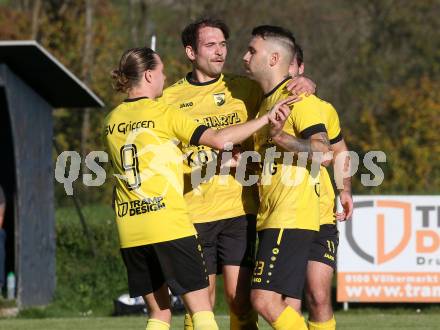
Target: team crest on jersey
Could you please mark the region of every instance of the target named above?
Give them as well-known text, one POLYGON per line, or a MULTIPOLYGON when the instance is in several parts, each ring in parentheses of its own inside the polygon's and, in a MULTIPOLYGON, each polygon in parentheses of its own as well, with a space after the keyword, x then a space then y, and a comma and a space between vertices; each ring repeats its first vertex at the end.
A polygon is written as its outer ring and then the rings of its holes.
POLYGON ((124 202, 125 203, 117 204, 117 209, 118 215, 119 217, 123 217, 127 214, 128 210, 128 203, 124 202))
POLYGON ((222 106, 225 102, 225 93, 215 93, 217 94, 213 94, 215 104, 218 106, 222 106))

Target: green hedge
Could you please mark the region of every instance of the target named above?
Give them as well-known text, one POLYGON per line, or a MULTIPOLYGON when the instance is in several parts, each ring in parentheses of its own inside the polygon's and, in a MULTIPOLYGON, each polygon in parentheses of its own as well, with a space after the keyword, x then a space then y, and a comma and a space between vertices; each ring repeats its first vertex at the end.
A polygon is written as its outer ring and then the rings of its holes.
POLYGON ((86 219, 87 226, 96 247, 96 257, 93 254, 77 213, 73 207, 56 209, 56 235, 57 247, 56 262, 57 284, 54 304, 64 310, 88 314, 92 313, 109 314, 112 310, 112 301, 127 290, 126 271, 120 256, 116 225, 114 221, 114 213, 110 207, 100 206, 89 206, 82 209, 86 219))

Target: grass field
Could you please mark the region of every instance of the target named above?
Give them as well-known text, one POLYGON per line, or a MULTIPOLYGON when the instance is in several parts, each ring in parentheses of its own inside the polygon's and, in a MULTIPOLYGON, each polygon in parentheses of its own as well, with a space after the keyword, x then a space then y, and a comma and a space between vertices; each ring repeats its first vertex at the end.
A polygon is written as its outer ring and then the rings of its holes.
MULTIPOLYGON (((109 206, 90 206, 83 209, 99 249, 99 259, 94 259, 88 251, 88 246, 75 212, 71 207, 58 208, 56 213, 57 223, 57 288, 54 301, 44 308, 33 308, 22 310, 18 318, 0 319, 0 330, 45 330, 49 329, 76 330, 145 329, 146 320, 145 316, 129 317, 110 317, 113 307, 112 300, 127 291, 125 273, 119 254, 116 229, 111 218, 113 214, 109 206)), ((348 312, 341 311, 341 304, 334 303, 338 329, 358 329, 362 330, 389 329, 440 329, 440 304, 351 304, 348 312)), ((220 277, 217 283, 218 298, 215 310, 220 329, 229 329, 229 321, 226 315, 227 307, 223 297, 223 284, 220 277)), ((182 316, 173 318, 172 329, 182 329, 183 322, 182 316)), ((260 321, 260 329, 271 329, 264 320, 260 321)), ((6 304, 2 307, 12 307, 6 304)))
MULTIPOLYGON (((405 313, 381 312, 377 310, 360 310, 352 312, 338 312, 336 315, 338 324, 337 329, 365 330, 382 329, 394 330, 392 329, 440 329, 440 313, 418 313, 414 310, 405 313)), ((70 330, 75 330, 79 329, 84 330, 139 329, 145 329, 146 319, 142 317, 95 317, 73 318, 15 319, 0 319, 0 330, 45 330, 49 329, 70 330)), ((228 316, 222 315, 216 316, 220 329, 229 329, 228 316)), ((183 321, 182 316, 173 317, 173 323, 171 329, 182 329, 183 321)), ((270 329, 270 327, 262 320, 260 320, 260 329, 270 329)))

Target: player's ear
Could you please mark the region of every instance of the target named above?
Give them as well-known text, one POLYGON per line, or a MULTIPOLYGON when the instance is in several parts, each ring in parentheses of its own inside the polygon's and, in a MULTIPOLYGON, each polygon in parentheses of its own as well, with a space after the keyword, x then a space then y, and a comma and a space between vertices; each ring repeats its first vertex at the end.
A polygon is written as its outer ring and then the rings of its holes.
POLYGON ((144 77, 147 82, 150 83, 153 81, 153 78, 151 70, 146 70, 144 73, 144 77))
POLYGON ((270 66, 274 66, 275 65, 279 62, 280 56, 280 54, 276 52, 275 52, 270 55, 270 57, 269 62, 270 66))
POLYGON ((195 59, 195 51, 192 47, 192 46, 189 45, 185 47, 185 51, 188 58, 192 61, 196 60, 195 59))
POLYGON ((299 67, 298 73, 301 75, 303 75, 305 70, 304 63, 302 63, 299 67))

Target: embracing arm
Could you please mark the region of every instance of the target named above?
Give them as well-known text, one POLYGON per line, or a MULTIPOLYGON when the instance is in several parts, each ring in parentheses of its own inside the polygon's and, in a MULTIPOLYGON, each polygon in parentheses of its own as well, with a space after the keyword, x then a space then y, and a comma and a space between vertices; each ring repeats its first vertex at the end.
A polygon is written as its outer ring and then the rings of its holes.
POLYGON ((268 122, 268 115, 266 115, 261 117, 247 122, 242 124, 227 127, 219 130, 212 129, 208 129, 200 136, 199 144, 205 145, 213 148, 219 150, 223 150, 227 144, 235 144, 240 143, 246 139, 259 129, 265 126, 268 122))
POLYGON ((297 138, 283 131, 276 135, 271 138, 278 145, 287 151, 296 152, 308 152, 311 156, 313 152, 320 152, 325 153, 331 150, 329 141, 326 133, 322 132, 314 134, 308 139, 303 139, 297 138))
POLYGON ((310 79, 304 76, 300 75, 294 77, 288 82, 286 86, 287 90, 294 94, 299 95, 303 94, 303 93, 307 96, 313 94, 315 94, 316 90, 316 84, 310 79))
POLYGON ((338 188, 340 199, 341 204, 343 208, 343 213, 336 214, 336 216, 339 221, 343 221, 350 218, 353 212, 353 204, 351 188, 351 176, 345 176, 344 173, 351 173, 350 168, 351 164, 349 155, 347 154, 344 157, 343 153, 347 153, 348 153, 348 149, 344 139, 343 139, 331 146, 334 152, 333 165, 335 174, 338 173, 343 179, 343 185, 342 189, 338 188), (339 156, 343 157, 343 162, 336 162, 339 156))
POLYGON ((198 141, 201 144, 220 150, 224 149, 226 145, 231 143, 234 144, 240 143, 249 137, 254 133, 263 127, 271 121, 276 122, 280 121, 279 112, 281 107, 290 114, 290 109, 287 105, 300 100, 301 98, 294 96, 290 96, 276 103, 271 110, 266 114, 256 119, 251 120, 244 123, 227 127, 219 130, 209 129, 205 130, 198 141))
MULTIPOLYGON (((307 152, 309 155, 309 159, 312 159, 314 153, 319 152, 324 154, 331 151, 330 143, 326 132, 322 132, 316 133, 312 135, 307 139, 303 139, 297 138, 283 131, 282 128, 285 124, 281 125, 278 123, 273 123, 271 120, 271 127, 270 132, 273 142, 282 148, 288 151, 297 153, 302 152, 307 152)), ((327 166, 331 161, 324 158, 322 161, 322 165, 327 166)))

